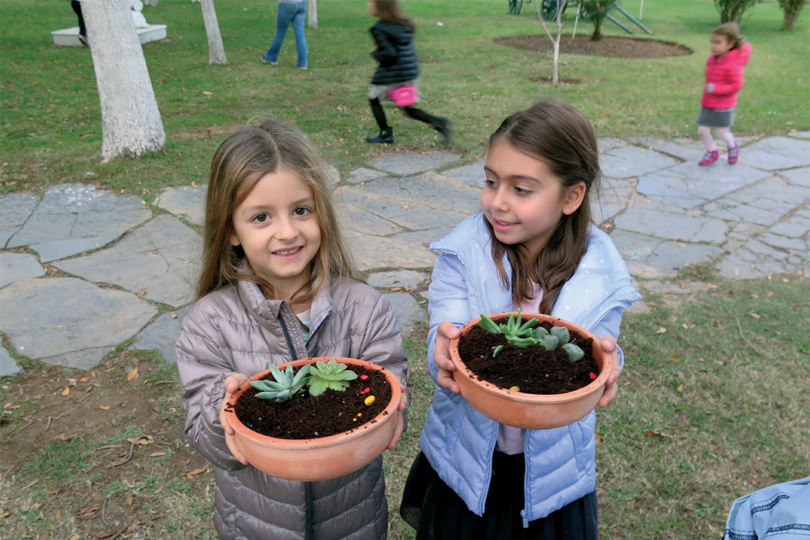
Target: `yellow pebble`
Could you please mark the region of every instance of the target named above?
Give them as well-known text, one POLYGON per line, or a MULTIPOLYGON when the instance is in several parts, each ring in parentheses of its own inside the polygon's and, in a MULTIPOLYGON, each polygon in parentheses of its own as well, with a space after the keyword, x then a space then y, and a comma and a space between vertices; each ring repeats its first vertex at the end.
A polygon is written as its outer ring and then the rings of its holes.
POLYGON ((360 417, 362 416, 362 413, 358 413, 357 416, 360 417))
POLYGON ((520 392, 520 388, 518 386, 514 386, 509 389, 509 390, 515 392, 520 392))
POLYGON ((371 395, 371 396, 366 397, 364 401, 365 405, 369 406, 374 403, 375 399, 375 396, 371 395))
POLYGON ((357 418, 353 418, 353 422, 356 422, 357 420, 357 418))

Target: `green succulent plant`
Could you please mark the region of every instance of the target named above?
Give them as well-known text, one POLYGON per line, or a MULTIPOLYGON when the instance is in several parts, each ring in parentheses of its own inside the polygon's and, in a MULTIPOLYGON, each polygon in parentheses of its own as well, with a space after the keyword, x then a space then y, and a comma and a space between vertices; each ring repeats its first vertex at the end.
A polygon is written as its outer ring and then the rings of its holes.
POLYGON ((344 391, 349 385, 351 381, 357 379, 358 375, 353 371, 347 369, 347 365, 342 363, 338 363, 336 359, 332 359, 327 362, 323 361, 318 361, 310 365, 315 366, 310 371, 310 375, 308 383, 310 395, 317 396, 321 394, 327 389, 331 389, 339 391, 344 391))
MULTIPOLYGON (((502 324, 497 324, 485 314, 481 314, 481 320, 478 326, 491 333, 498 333, 503 335, 509 344, 519 348, 526 348, 532 346, 543 346, 551 352, 559 347, 566 351, 571 362, 576 362, 584 358, 584 353, 580 347, 569 342, 570 334, 567 328, 562 326, 553 326, 550 331, 541 326, 534 328, 538 323, 538 319, 533 319, 523 322, 520 309, 516 314, 510 313, 506 323, 502 324)), ((503 345, 493 346, 493 358, 504 349, 503 345)))
POLYGON ((262 399, 274 399, 280 403, 286 401, 301 390, 310 381, 310 377, 306 376, 310 373, 310 364, 304 365, 295 373, 291 364, 288 364, 285 371, 281 371, 274 364, 269 364, 268 366, 275 381, 268 380, 250 381, 251 386, 261 391, 255 397, 262 399))

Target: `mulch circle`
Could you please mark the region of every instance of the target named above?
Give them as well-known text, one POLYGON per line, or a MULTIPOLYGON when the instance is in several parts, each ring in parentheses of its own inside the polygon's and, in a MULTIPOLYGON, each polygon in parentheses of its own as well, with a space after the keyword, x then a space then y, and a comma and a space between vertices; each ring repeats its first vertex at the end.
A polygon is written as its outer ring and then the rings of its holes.
MULTIPOLYGON (((569 54, 623 58, 662 58, 689 55, 694 53, 693 49, 678 43, 651 39, 616 36, 604 36, 600 41, 590 41, 590 34, 581 34, 574 38, 570 34, 561 36, 560 53, 569 54)), ((523 50, 542 52, 553 52, 553 45, 546 34, 518 35, 493 39, 495 43, 523 50)))
MULTIPOLYGON (((570 342, 579 346, 586 355, 579 361, 571 362, 568 358, 568 354, 560 348, 550 352, 541 346, 520 348, 509 345, 503 335, 490 333, 476 325, 470 332, 459 339, 458 351, 462 361, 478 378, 508 390, 516 385, 522 393, 546 395, 554 395, 570 392, 586 386, 592 382, 599 373, 598 365, 593 357, 593 339, 585 338, 574 332, 570 332, 570 342), (496 357, 492 358, 493 346, 504 345, 504 349, 498 353, 496 357)), ((548 330, 553 326, 546 322, 539 324, 548 330)))
MULTIPOLYGON (((265 400, 254 397, 259 391, 251 387, 236 401, 234 409, 237 416, 242 423, 257 433, 277 438, 298 440, 324 437, 352 430, 372 420, 385 410, 392 397, 392 390, 384 374, 376 370, 367 370, 360 366, 353 365, 348 368, 359 375, 344 392, 328 389, 316 397, 310 396, 305 389, 286 402, 278 403, 274 400, 265 400), (375 396, 372 405, 366 405, 365 401, 370 396, 375 396)), ((267 375, 272 381, 272 375, 267 375)))

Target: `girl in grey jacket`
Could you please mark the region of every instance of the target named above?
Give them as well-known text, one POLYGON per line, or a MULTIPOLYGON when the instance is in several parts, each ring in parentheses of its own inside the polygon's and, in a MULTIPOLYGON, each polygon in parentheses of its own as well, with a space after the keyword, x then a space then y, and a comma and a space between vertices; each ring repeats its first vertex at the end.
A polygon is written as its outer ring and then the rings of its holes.
POLYGON ((241 383, 271 363, 276 365, 300 358, 324 356, 346 356, 374 362, 396 374, 403 387, 401 425, 388 448, 393 448, 404 428, 407 399, 407 362, 398 323, 391 305, 374 289, 352 278, 353 267, 338 225, 324 166, 306 137, 293 127, 268 120, 260 125, 241 128, 221 145, 213 158, 206 202, 203 267, 196 302, 184 319, 176 347, 184 406, 188 413, 185 430, 201 454, 214 465, 216 483, 214 523, 220 539, 236 540, 261 539, 375 540, 387 538, 387 507, 381 455, 364 468, 343 477, 319 482, 296 482, 270 477, 250 465, 233 443, 233 430, 222 413, 223 404, 241 383))
POLYGON ((421 451, 410 471, 401 506, 402 517, 417 529, 416 540, 597 540, 595 413, 569 426, 544 430, 525 430, 500 424, 475 410, 460 396, 449 354, 449 341, 460 333, 457 328, 480 315, 521 309, 525 312, 547 313, 574 322, 602 337, 599 345, 611 356, 614 368, 598 406, 607 406, 616 394, 623 356, 616 345, 623 310, 640 297, 633 288, 627 267, 607 234, 592 226, 589 199, 600 178, 596 140, 589 120, 572 106, 551 99, 507 118, 491 138, 480 212, 466 219, 447 236, 430 247, 441 254, 435 264, 429 292, 430 330, 428 337, 428 366, 437 386, 420 439, 421 451))

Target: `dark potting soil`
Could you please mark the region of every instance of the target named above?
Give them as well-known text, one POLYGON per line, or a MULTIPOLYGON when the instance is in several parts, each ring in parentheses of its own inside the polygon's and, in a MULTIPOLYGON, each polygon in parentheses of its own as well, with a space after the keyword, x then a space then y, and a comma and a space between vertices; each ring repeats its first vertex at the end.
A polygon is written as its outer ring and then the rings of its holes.
MULTIPOLYGON (((533 394, 554 395, 573 391, 589 385, 599 372, 598 365, 593 357, 593 339, 585 338, 574 332, 570 331, 570 342, 579 346, 586 355, 578 362, 571 362, 566 352, 560 348, 550 352, 541 346, 521 349, 508 344, 503 335, 490 333, 476 325, 470 332, 459 339, 459 355, 466 366, 480 379, 491 383, 499 387, 509 389, 517 385, 520 392, 533 394), (493 346, 504 345, 504 349, 499 352, 495 358, 492 357, 493 346)), ((552 325, 547 322, 539 324, 549 330, 552 325)))
POLYGON ((352 430, 372 420, 386 408, 392 397, 392 390, 386 378, 381 372, 356 366, 349 366, 358 376, 344 392, 328 389, 318 397, 310 396, 305 389, 286 402, 278 403, 274 400, 259 399, 254 396, 259 391, 251 387, 237 400, 234 407, 236 415, 242 423, 257 433, 277 438, 298 440, 324 437, 352 430), (370 405, 365 404, 366 397, 374 395, 374 402, 370 405))

